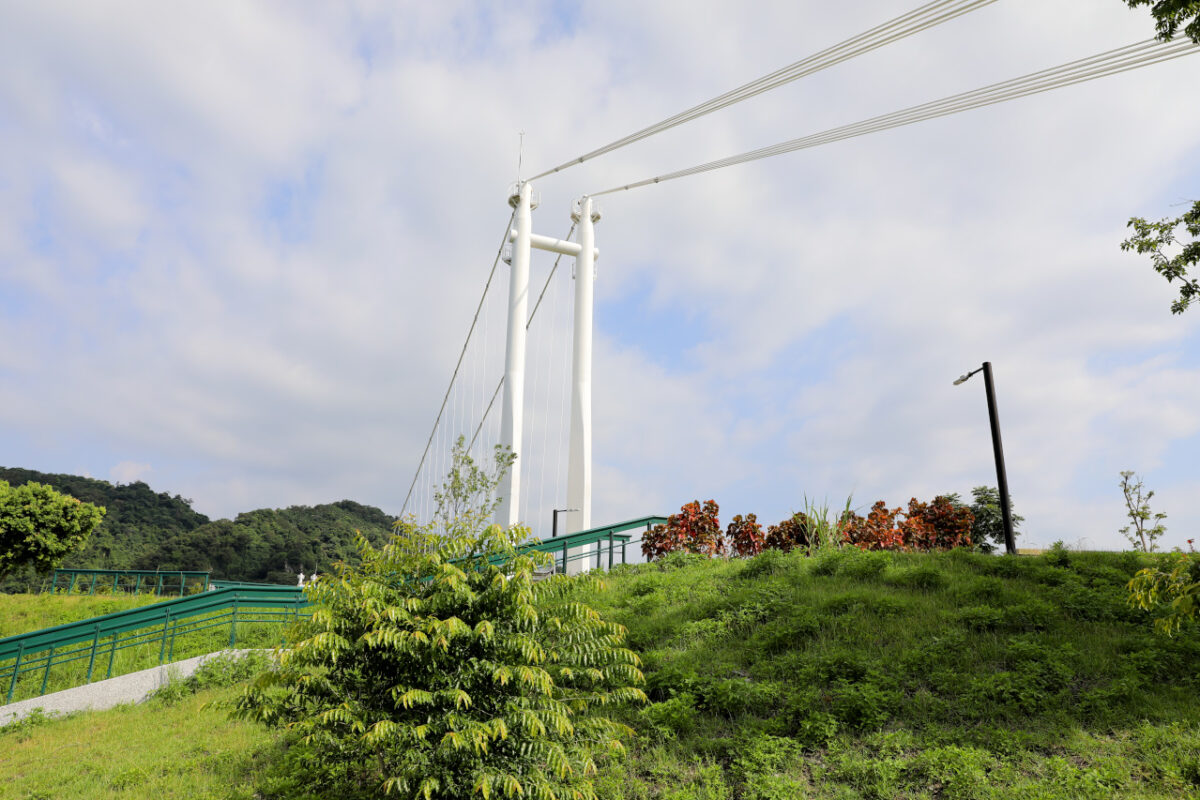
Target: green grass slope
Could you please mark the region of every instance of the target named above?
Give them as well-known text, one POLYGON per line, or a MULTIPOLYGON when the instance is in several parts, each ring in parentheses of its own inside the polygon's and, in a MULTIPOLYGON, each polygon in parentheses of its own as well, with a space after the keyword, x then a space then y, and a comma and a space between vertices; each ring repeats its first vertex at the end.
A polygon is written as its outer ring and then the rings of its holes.
POLYGON ((109 711, 80 714, 57 720, 36 719, 0 728, 0 800, 56 800, 60 798, 128 800, 217 800, 225 798, 253 799, 253 786, 275 746, 273 735, 255 724, 231 722, 220 703, 230 699, 237 689, 215 688, 188 695, 169 703, 154 699, 142 705, 125 705, 109 711))
POLYGON ((129 609, 144 606, 167 598, 146 594, 67 595, 63 594, 0 594, 0 638, 7 637, 129 609))
POLYGON ((628 717, 641 734, 628 759, 602 770, 602 797, 616 799, 917 798, 1071 798, 1200 796, 1200 643, 1194 635, 1169 639, 1151 632, 1148 615, 1126 607, 1124 585, 1141 562, 1136 555, 1061 553, 1013 559, 958 553, 915 555, 859 552, 849 548, 813 558, 774 552, 746 561, 712 561, 686 557, 620 570, 585 598, 607 617, 628 627, 630 644, 643 654, 651 704, 628 717))
MULTIPOLYGON (((580 597, 628 628, 631 644, 643 653, 650 705, 621 712, 639 732, 626 758, 601 764, 597 787, 604 800, 735 800, 891 798, 1175 798, 1200 796, 1200 705, 1197 701, 1200 642, 1194 634, 1169 639, 1152 633, 1148 617, 1125 606, 1123 585, 1142 560, 1135 555, 1062 553, 1012 559, 958 553, 915 555, 837 551, 814 558, 772 552, 748 561, 669 557, 656 564, 619 568, 600 590, 581 582, 580 597)), ((149 705, 0 730, 0 797, 241 798, 276 796, 251 787, 285 769, 274 732, 230 720, 203 700, 232 696, 220 690, 164 708, 149 705)))

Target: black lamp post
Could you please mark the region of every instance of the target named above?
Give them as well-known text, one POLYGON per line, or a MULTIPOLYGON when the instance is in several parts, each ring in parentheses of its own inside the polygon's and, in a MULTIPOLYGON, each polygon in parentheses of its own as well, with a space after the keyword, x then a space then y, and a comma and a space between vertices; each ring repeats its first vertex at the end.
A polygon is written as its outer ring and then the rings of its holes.
POLYGON ((1007 555, 1016 555, 1016 550, 1012 519, 1011 506, 1008 487, 996 404, 991 362, 984 362, 981 367, 965 374, 953 382, 955 386, 961 384, 978 372, 983 371, 996 468, 1006 549, 1007 555))

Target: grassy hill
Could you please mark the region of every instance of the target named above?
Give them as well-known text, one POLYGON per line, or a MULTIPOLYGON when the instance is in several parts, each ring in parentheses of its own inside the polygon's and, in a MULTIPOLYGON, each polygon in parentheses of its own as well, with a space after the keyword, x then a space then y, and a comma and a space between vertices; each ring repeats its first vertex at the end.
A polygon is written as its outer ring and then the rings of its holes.
POLYGON ((748 561, 712 561, 676 557, 622 572, 588 598, 604 615, 628 626, 631 644, 643 653, 652 704, 630 717, 644 735, 628 763, 610 766, 605 777, 606 798, 884 798, 1179 797, 1200 794, 1200 642, 1194 634, 1170 639, 1151 632, 1148 616, 1124 604, 1124 584, 1143 561, 1135 554, 1071 553, 1059 550, 1038 557, 1002 558, 959 552, 932 554, 867 553, 845 548, 812 559, 773 552, 748 561))
POLYGON ((0 638, 7 637, 103 615, 150 604, 167 598, 147 594, 85 595, 52 595, 0 594, 0 638))
MULTIPOLYGON (((801 798, 1180 798, 1200 795, 1200 641, 1194 633, 1170 639, 1151 632, 1148 615, 1126 607, 1123 585, 1146 558, 1130 554, 1090 554, 1056 551, 1040 556, 1001 558, 956 552, 930 555, 838 551, 812 558, 772 551, 754 559, 726 561, 674 556, 652 564, 616 569, 601 590, 580 581, 579 596, 628 628, 630 643, 643 654, 651 705, 622 712, 640 733, 627 758, 602 764, 597 786, 604 800, 763 800, 801 798)), ((141 798, 172 796, 173 787, 195 787, 191 797, 255 797, 251 786, 282 769, 274 733, 227 720, 210 708, 156 713, 148 706, 0 731, 0 797, 59 796, 141 798), (50 752, 72 754, 69 776, 45 767, 50 752), (122 746, 127 736, 157 736, 142 752, 122 746)))
MULTIPOLYGON (((327 572, 335 561, 355 558, 354 539, 357 530, 377 544, 389 535, 393 518, 377 508, 346 500, 329 504, 249 511, 232 520, 213 520, 191 509, 191 500, 154 491, 142 481, 123 485, 74 475, 43 473, 25 469, 0 467, 0 478, 15 486, 34 481, 107 509, 106 516, 83 548, 67 557, 62 566, 107 569, 159 569, 212 570, 212 578, 294 584, 299 570, 327 572)), ((29 570, 15 572, 0 583, 0 592, 35 592, 45 580, 29 570)))

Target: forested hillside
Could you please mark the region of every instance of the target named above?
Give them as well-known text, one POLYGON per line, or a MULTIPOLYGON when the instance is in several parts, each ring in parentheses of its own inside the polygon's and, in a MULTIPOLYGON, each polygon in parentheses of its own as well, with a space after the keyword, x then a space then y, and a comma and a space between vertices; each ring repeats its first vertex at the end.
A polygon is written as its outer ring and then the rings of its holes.
POLYGON ((327 572, 337 560, 353 560, 355 555, 354 539, 356 530, 378 545, 390 534, 393 519, 377 508, 344 500, 336 503, 314 506, 295 506, 280 510, 262 509, 239 514, 235 520, 219 520, 205 524, 181 536, 171 538, 137 560, 136 567, 146 568, 210 570, 214 578, 294 584, 298 573, 327 572))
MULTIPOLYGON (((282 510, 262 509, 239 514, 235 520, 212 520, 191 508, 191 500, 152 489, 145 483, 116 484, 76 475, 43 473, 29 469, 0 467, 0 478, 15 486, 34 481, 107 509, 107 515, 83 548, 67 557, 62 566, 111 569, 210 569, 217 579, 295 583, 297 571, 328 571, 334 561, 353 557, 355 530, 377 543, 388 535, 393 519, 379 509, 347 500, 313 507, 295 506, 282 510)), ((44 580, 28 570, 13 574, 0 583, 0 592, 36 590, 44 580)))

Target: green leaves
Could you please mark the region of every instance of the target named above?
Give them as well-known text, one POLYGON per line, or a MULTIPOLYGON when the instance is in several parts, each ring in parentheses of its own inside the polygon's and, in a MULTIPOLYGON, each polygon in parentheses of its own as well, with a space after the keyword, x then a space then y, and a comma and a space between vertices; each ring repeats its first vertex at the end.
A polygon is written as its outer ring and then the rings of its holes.
POLYGON ((1142 5, 1151 6, 1151 14, 1156 21, 1157 38, 1163 41, 1170 41, 1176 34, 1180 26, 1184 26, 1184 35, 1200 45, 1200 0, 1124 0, 1131 9, 1142 5))
MULTIPOLYGON (((1140 217, 1132 217, 1126 226, 1134 229, 1134 235, 1122 242, 1121 249, 1127 251, 1132 250, 1140 254, 1150 254, 1154 270, 1167 279, 1170 284, 1180 280, 1180 294, 1170 307, 1173 314, 1180 314, 1200 296, 1200 279, 1188 276, 1188 269, 1200 265, 1200 201, 1196 201, 1190 210, 1177 218, 1165 218, 1157 222, 1150 222, 1140 217), (1173 253, 1178 242, 1176 230, 1181 226, 1192 237, 1192 241, 1180 245, 1178 252, 1173 253)), ((1190 36, 1200 42, 1200 17, 1187 28, 1190 36)), ((1192 1, 1190 14, 1200 14, 1200 2, 1192 1)))
POLYGON ((48 486, 32 482, 13 488, 6 481, 0 480, 0 579, 15 568, 30 565, 38 572, 48 572, 59 564, 70 552, 83 545, 104 516, 105 509, 60 493, 48 486))
POLYGON ((349 800, 387 794, 432 799, 473 797, 592 798, 593 755, 618 749, 632 731, 600 715, 600 710, 645 700, 638 657, 624 646, 624 629, 603 620, 593 609, 570 599, 565 575, 535 582, 532 575, 544 554, 525 555, 517 549, 529 532, 489 526, 475 531, 450 521, 450 537, 406 522, 382 549, 359 541, 360 564, 323 577, 307 591, 315 613, 294 627, 276 670, 265 674, 238 701, 237 714, 291 730, 313 773, 304 779, 316 794, 349 800))

